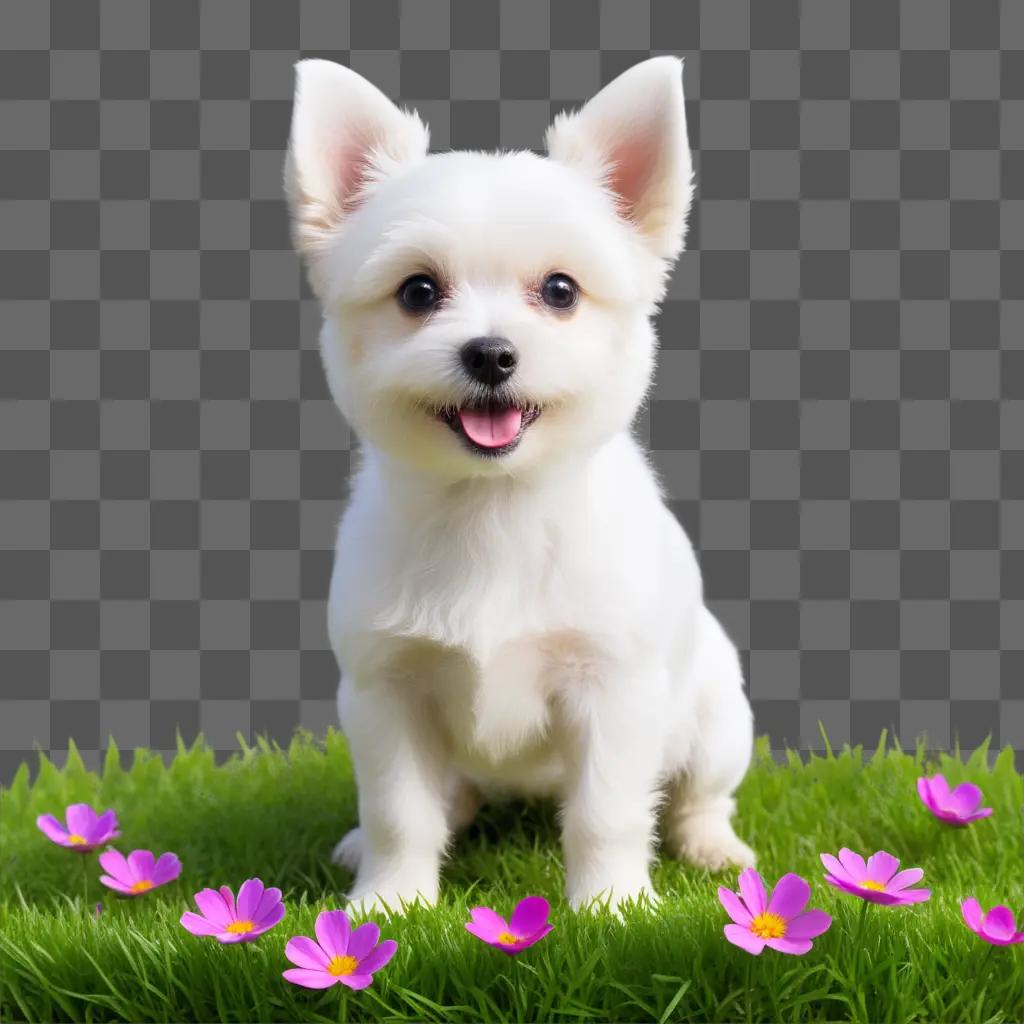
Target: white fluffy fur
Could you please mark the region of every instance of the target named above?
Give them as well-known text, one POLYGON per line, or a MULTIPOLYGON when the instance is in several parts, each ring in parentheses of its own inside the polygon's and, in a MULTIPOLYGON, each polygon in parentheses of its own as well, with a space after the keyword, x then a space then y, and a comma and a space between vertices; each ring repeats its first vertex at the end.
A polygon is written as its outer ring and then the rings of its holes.
POLYGON ((426 129, 352 71, 321 61, 300 62, 287 179, 295 237, 323 306, 322 354, 332 395, 360 438, 362 456, 339 530, 329 609, 329 634, 341 668, 338 713, 351 745, 359 791, 360 827, 340 842, 335 856, 357 872, 350 899, 365 906, 437 899, 440 863, 454 829, 470 820, 481 798, 504 793, 552 795, 562 806, 567 895, 574 906, 650 896, 649 863, 659 802, 665 802, 666 837, 673 852, 708 867, 751 864, 754 855, 731 829, 732 793, 747 770, 753 725, 735 647, 703 604, 699 564, 629 426, 650 385, 657 342, 650 322, 684 237, 691 173, 679 60, 660 56, 629 69, 575 115, 559 117, 548 133, 549 156, 460 152, 426 156, 426 129), (474 396, 454 356, 465 340, 482 335, 507 336, 520 352, 513 383, 524 400, 544 407, 514 452, 497 459, 472 454, 433 412, 474 396), (439 276, 452 290, 443 306, 424 320, 401 311, 395 297, 402 280, 421 271, 439 276), (555 314, 529 298, 537 281, 556 269, 578 280, 583 296, 573 314, 555 314))

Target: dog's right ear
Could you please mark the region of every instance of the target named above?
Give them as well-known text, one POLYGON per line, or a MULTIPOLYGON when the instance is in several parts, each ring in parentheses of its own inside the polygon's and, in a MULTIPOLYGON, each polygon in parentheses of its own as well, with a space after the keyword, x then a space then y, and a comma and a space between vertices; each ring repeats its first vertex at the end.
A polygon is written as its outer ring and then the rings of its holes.
POLYGON ((317 296, 323 293, 321 258, 326 247, 344 221, 375 183, 427 155, 429 132, 416 114, 402 111, 371 83, 345 66, 324 60, 308 59, 296 64, 296 85, 289 146, 285 164, 285 191, 290 209, 294 247, 306 258, 311 285, 317 296))

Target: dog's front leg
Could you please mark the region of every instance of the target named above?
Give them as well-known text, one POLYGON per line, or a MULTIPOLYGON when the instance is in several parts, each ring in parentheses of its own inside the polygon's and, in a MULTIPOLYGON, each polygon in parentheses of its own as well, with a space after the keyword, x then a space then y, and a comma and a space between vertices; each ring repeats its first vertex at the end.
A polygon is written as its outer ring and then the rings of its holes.
POLYGON ((386 904, 392 911, 401 912, 403 903, 412 904, 418 898, 432 905, 438 898, 440 862, 450 833, 446 819, 445 750, 432 720, 413 693, 404 692, 399 685, 386 680, 367 686, 345 679, 338 705, 352 755, 357 782, 360 828, 342 843, 358 835, 358 850, 347 849, 346 856, 358 867, 349 899, 354 908, 367 912, 386 904))
POLYGON ((659 773, 662 761, 662 732, 653 697, 664 689, 658 672, 637 680, 588 681, 583 692, 574 692, 564 705, 569 736, 569 776, 562 823, 567 897, 573 908, 583 908, 596 899, 616 906, 626 900, 655 899, 649 877, 659 773))

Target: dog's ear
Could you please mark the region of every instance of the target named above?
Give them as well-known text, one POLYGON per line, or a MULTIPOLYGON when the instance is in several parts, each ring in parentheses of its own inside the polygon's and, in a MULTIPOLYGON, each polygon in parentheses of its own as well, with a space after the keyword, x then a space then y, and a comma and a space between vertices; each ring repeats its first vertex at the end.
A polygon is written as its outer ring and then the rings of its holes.
POLYGON ((637 64, 614 79, 577 112, 559 115, 547 131, 546 144, 550 157, 578 168, 602 181, 612 195, 621 214, 636 226, 649 247, 661 258, 674 259, 682 249, 692 192, 692 168, 682 84, 682 60, 664 55, 637 64))
POLYGON ((373 185, 408 164, 420 160, 427 154, 429 132, 416 114, 402 111, 372 84, 348 68, 326 60, 311 59, 298 62, 289 146, 285 164, 285 190, 291 215, 293 243, 306 260, 314 293, 322 294, 320 258, 328 241, 373 185))

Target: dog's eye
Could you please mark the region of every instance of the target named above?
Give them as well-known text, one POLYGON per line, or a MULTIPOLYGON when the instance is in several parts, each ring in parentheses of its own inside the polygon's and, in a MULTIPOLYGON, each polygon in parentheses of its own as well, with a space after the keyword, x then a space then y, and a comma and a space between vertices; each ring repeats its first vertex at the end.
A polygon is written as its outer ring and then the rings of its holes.
POLYGON ((565 310, 573 308, 577 304, 579 293, 579 287, 573 279, 562 273, 553 273, 546 278, 541 286, 540 293, 545 304, 554 309, 565 310))
POLYGON ((420 274, 408 278, 401 286, 398 293, 399 300, 406 309, 418 313, 428 312, 437 305, 441 297, 441 289, 437 282, 428 275, 420 274))

